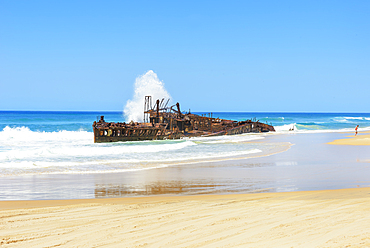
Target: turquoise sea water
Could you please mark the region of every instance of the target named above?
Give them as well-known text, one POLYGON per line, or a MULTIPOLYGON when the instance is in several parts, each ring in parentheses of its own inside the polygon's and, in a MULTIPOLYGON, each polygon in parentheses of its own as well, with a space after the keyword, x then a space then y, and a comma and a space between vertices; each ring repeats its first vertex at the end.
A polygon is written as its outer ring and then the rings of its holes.
MULTIPOLYGON (((101 115, 105 115, 105 120, 110 122, 125 121, 122 112, 43 112, 21 111, 0 111, 0 173, 1 177, 33 174, 78 173, 82 174, 88 173, 122 172, 172 166, 187 162, 223 160, 232 157, 246 157, 271 153, 284 149, 283 145, 259 142, 271 134, 247 134, 232 136, 224 136, 208 138, 204 137, 180 140, 160 141, 125 142, 103 144, 93 144, 92 123, 101 115)), ((212 113, 213 117, 238 120, 254 119, 274 125, 277 133, 307 133, 353 131, 356 125, 360 125, 360 131, 370 130, 370 114, 358 113, 212 113)))
MULTIPOLYGON (((100 117, 100 115, 104 115, 107 121, 112 122, 124 121, 124 117, 122 112, 83 112, 41 111, 0 111, 0 131, 6 127, 15 128, 26 127, 32 131, 39 132, 77 131, 83 131, 92 132, 92 122, 100 117)), ((370 129, 370 113, 274 113, 261 113, 215 112, 211 116, 227 119, 231 119, 239 121, 249 119, 256 119, 262 122, 268 122, 282 130, 283 126, 295 125, 296 129, 300 131, 317 130, 330 130, 353 129, 355 124, 364 129, 370 129)), ((195 114, 209 114, 199 112, 195 114)))

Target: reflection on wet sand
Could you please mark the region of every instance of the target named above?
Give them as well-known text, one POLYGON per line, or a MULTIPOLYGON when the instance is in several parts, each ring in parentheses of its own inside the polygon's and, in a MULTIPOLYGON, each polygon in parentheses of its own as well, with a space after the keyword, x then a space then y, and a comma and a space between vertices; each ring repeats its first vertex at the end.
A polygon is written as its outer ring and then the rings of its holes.
MULTIPOLYGON (((136 196, 162 195, 167 194, 189 194, 193 195, 198 194, 230 193, 246 192, 245 186, 239 189, 227 184, 198 183, 180 182, 158 182, 157 184, 143 185, 135 185, 115 184, 96 184, 94 193, 96 198, 115 197, 136 196)), ((253 193, 254 192, 270 192, 273 190, 270 188, 263 189, 261 188, 256 188, 256 184, 249 184, 247 192, 253 193)))
POLYGON ((192 185, 188 185, 174 182, 174 183, 161 184, 161 183, 154 185, 145 185, 141 187, 137 186, 130 186, 122 184, 123 185, 112 185, 114 184, 101 185, 97 184, 95 188, 95 198, 106 197, 115 197, 133 195, 150 195, 173 194, 196 193, 200 193, 200 191, 209 190, 215 190, 216 187, 221 187, 224 185, 210 185, 204 184, 192 185))

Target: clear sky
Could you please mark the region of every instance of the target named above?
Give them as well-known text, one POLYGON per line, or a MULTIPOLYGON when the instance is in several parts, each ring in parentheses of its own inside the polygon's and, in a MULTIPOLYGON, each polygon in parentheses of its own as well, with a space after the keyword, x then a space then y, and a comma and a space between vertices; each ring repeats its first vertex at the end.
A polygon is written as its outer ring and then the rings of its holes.
POLYGON ((235 111, 252 112, 256 111, 297 112, 370 112, 370 1, 229 1, 48 1, 12 1, 0 0, 0 110, 122 110, 127 100, 132 98, 135 79, 150 70, 155 72, 175 101, 180 102, 184 109, 195 111, 235 111))

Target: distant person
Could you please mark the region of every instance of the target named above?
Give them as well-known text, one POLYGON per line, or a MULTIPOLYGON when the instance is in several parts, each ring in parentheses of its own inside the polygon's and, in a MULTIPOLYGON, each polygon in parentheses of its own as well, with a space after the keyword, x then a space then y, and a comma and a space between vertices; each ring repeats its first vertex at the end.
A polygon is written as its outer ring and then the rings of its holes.
POLYGON ((358 130, 359 125, 358 124, 355 128, 355 136, 357 136, 358 130))

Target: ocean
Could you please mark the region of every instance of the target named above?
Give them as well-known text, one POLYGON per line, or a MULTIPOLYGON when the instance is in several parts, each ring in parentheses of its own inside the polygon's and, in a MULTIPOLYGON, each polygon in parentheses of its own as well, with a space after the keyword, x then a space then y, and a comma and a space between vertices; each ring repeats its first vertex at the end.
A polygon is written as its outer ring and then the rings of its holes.
MULTIPOLYGON (((60 112, 26 111, 0 111, 0 177, 42 174, 76 174, 107 173, 146 170, 183 164, 225 160, 236 157, 243 158, 272 154, 286 149, 286 144, 260 142, 273 133, 257 134, 246 134, 231 136, 189 138, 180 140, 144 141, 95 144, 93 138, 92 123, 103 114, 107 122, 124 122, 123 112, 60 112)), ((211 116, 220 118, 238 120, 254 119, 273 125, 278 133, 305 133, 338 132, 353 132, 356 125, 360 126, 359 132, 370 130, 370 113, 240 113, 228 112, 220 113, 214 112, 211 116)))

